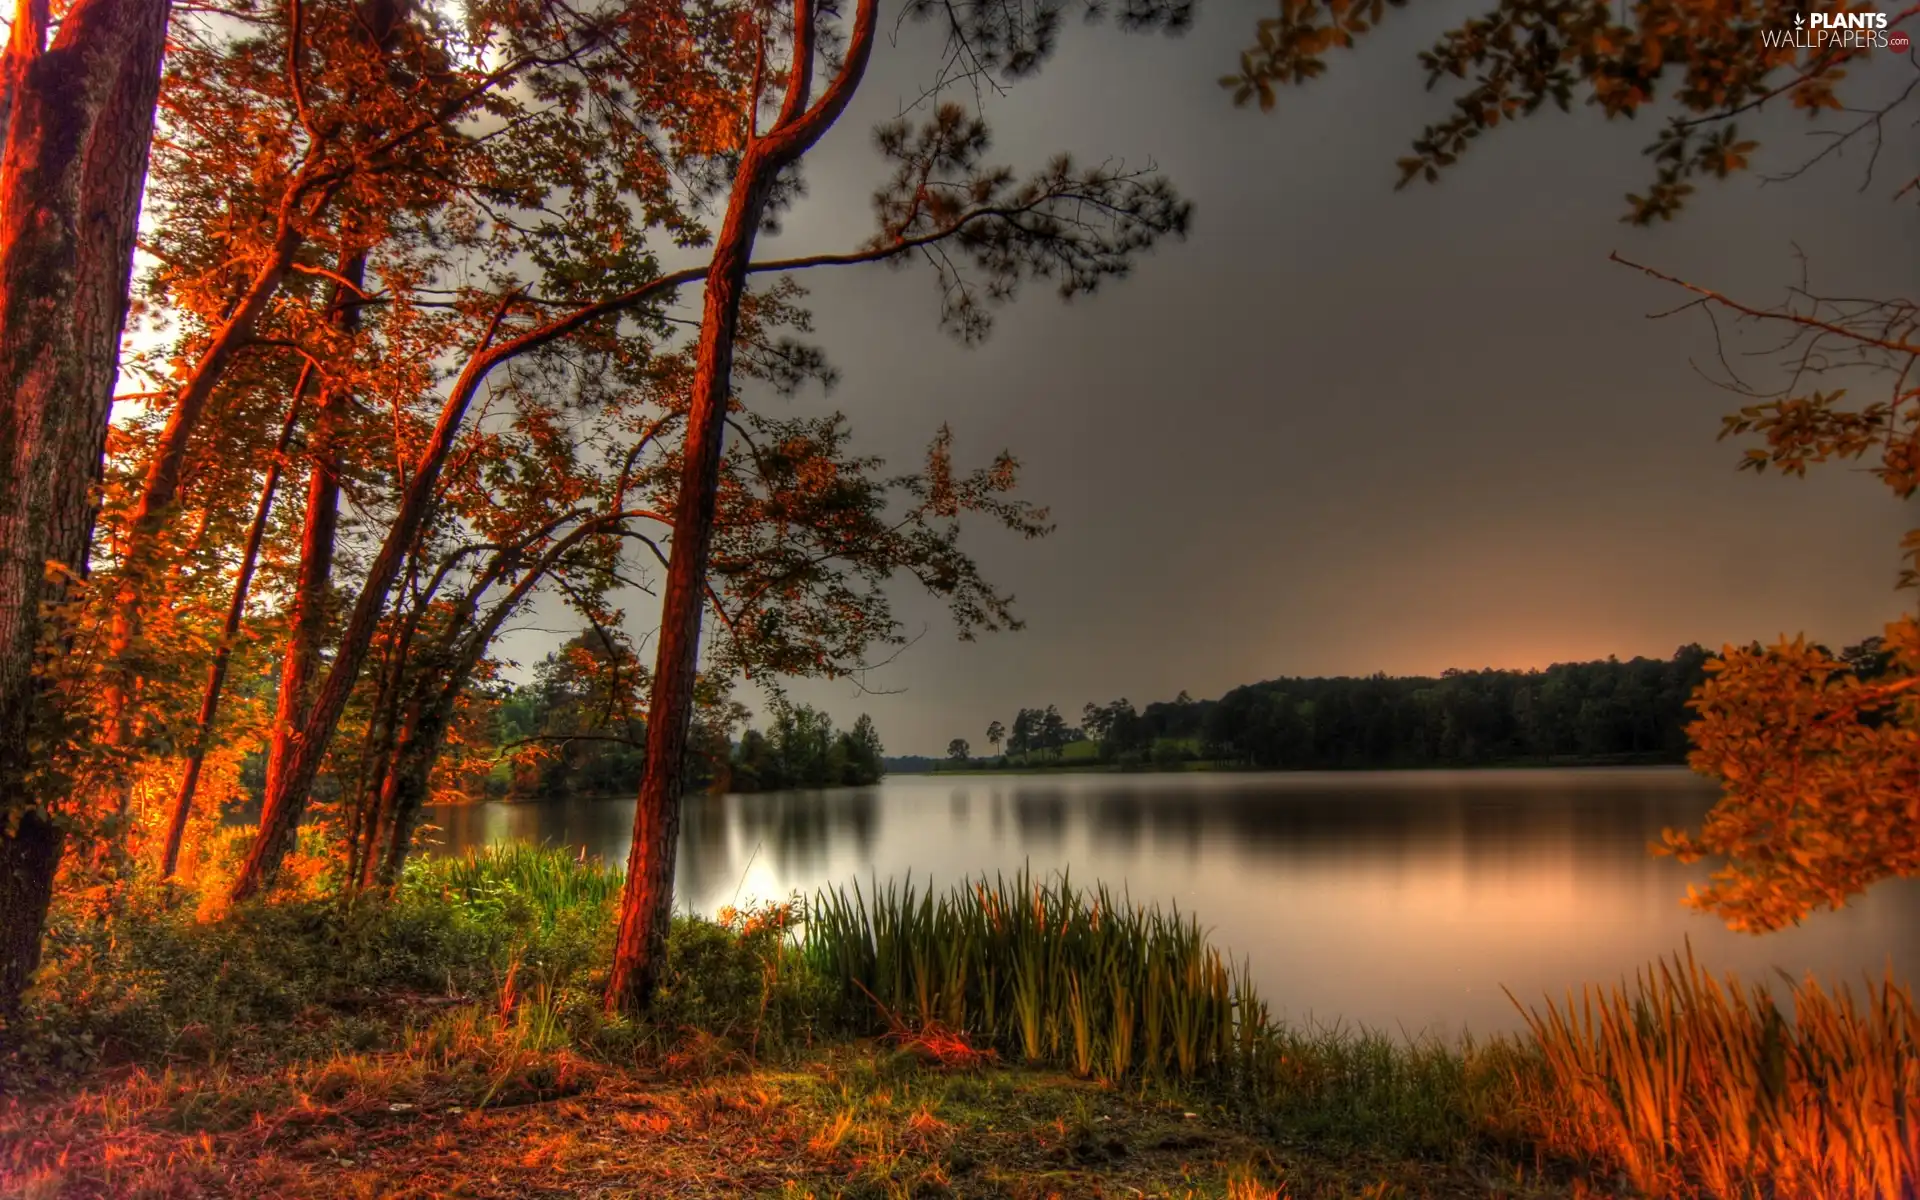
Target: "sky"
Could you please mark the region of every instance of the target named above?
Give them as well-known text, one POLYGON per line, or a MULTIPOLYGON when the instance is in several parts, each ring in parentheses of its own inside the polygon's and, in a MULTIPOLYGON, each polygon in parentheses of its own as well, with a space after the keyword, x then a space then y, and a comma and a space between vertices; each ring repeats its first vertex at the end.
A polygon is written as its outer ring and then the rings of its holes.
MULTIPOLYGON (((895 600, 913 645, 863 679, 792 687, 843 725, 871 712, 890 753, 935 753, 1025 706, 1214 695, 1277 675, 1409 674, 1648 654, 1803 632, 1841 645, 1876 631, 1906 603, 1893 589, 1899 536, 1920 519, 1872 480, 1842 466, 1797 481, 1734 471, 1740 448, 1715 438, 1735 399, 1702 376, 1716 356, 1712 330, 1697 312, 1650 320, 1686 297, 1608 258, 1610 251, 1762 305, 1778 302, 1805 262, 1817 292, 1909 297, 1920 274, 1920 207, 1891 200, 1897 169, 1920 149, 1911 126, 1893 129, 1876 179, 1854 153, 1787 184, 1746 177, 1706 187, 1678 222, 1648 231, 1620 223, 1626 192, 1644 187, 1653 119, 1607 124, 1592 109, 1538 116, 1486 136, 1442 184, 1394 191, 1394 161, 1448 100, 1427 92, 1414 53, 1471 7, 1415 5, 1308 88, 1283 91, 1274 113, 1234 108, 1220 85, 1266 6, 1214 4, 1177 40, 1069 25, 1044 73, 984 102, 999 159, 1024 172, 1064 149, 1082 160, 1153 161, 1195 204, 1191 236, 1148 255, 1130 278, 1066 305, 1043 286, 1026 291, 983 345, 966 349, 941 332, 931 273, 868 267, 807 274, 818 339, 843 376, 834 391, 766 402, 799 413, 845 411, 861 448, 908 467, 941 423, 951 423, 963 466, 1008 448, 1022 461, 1025 497, 1051 507, 1057 531, 1034 543, 980 526, 967 540, 990 579, 1015 595, 1026 629, 960 643, 939 604, 902 586, 895 600)), ((885 175, 870 130, 919 96, 935 69, 937 45, 911 30, 878 48, 855 105, 805 162, 808 193, 760 257, 852 249, 872 234, 871 193, 885 175)), ((1801 118, 1764 112, 1741 128, 1763 139, 1760 174, 1788 168, 1818 149, 1801 118)), ((1913 64, 1891 58, 1861 77, 1863 98, 1904 87, 1913 64)))

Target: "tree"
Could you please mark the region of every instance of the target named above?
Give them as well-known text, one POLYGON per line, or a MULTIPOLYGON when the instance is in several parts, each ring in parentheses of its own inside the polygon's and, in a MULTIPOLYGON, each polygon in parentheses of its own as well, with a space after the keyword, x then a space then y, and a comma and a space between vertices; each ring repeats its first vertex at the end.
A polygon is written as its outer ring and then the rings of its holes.
MULTIPOLYGON (((551 584, 590 618, 608 587, 629 580, 611 547, 624 541, 664 553, 638 526, 673 522, 679 478, 669 434, 685 414, 690 358, 608 325, 636 312, 642 336, 669 327, 649 310, 701 271, 659 276, 641 252, 588 272, 547 245, 547 297, 534 304, 509 285, 436 326, 437 344, 453 350, 464 337, 480 343, 449 390, 408 376, 397 352, 433 359, 392 332, 405 329, 406 293, 382 292, 355 354, 386 354, 379 371, 344 368, 417 418, 413 467, 394 471, 395 497, 315 700, 293 704, 282 672, 283 719, 276 721, 263 824, 234 887, 238 898, 268 885, 348 706, 372 707, 346 825, 355 860, 392 876, 433 773, 448 722, 500 625, 535 588, 551 584), (464 419, 479 383, 508 360, 522 365, 512 378, 488 384, 492 423, 474 429, 464 419), (565 293, 627 273, 642 280, 629 291, 575 303, 565 293), (360 669, 372 654, 382 663, 370 698, 360 692, 360 669), (385 853, 364 855, 369 837, 385 844, 385 853), (581 369, 582 355, 604 367, 581 369)), ((918 573, 954 604, 963 621, 989 626, 1011 619, 1004 603, 956 546, 954 517, 984 512, 1032 537, 1045 531, 1044 512, 1008 498, 1018 465, 1004 454, 982 472, 957 472, 947 431, 936 436, 925 473, 877 478, 878 460, 850 457, 843 420, 773 421, 737 407, 727 417, 745 449, 723 462, 709 598, 728 630, 719 673, 853 668, 869 645, 895 637, 879 585, 895 569, 918 573)), ((774 338, 777 329, 805 325, 791 285, 780 285, 742 305, 738 371, 785 390, 830 374, 807 347, 774 338)), ((644 243, 639 227, 588 221, 576 229, 539 228, 539 238, 644 243)), ((412 245, 400 236, 380 244, 365 282, 391 281, 412 245)), ((300 539, 300 579, 325 579, 308 565, 332 553, 330 534, 300 539)), ((288 654, 311 654, 312 644, 294 618, 288 654)), ((878 779, 878 755, 845 772, 878 779)), ((548 140, 585 137, 563 123, 548 140)), ((383 424, 369 421, 357 435, 378 438, 383 424)), ((521 166, 528 188, 541 177, 521 166)))
MULTIPOLYGON (((691 404, 686 421, 684 466, 665 589, 650 714, 647 775, 638 802, 607 995, 609 1008, 636 1009, 647 1004, 665 951, 687 737, 737 324, 755 239, 775 202, 779 181, 838 119, 862 81, 877 31, 877 0, 860 0, 834 75, 815 99, 812 82, 820 32, 813 0, 794 0, 785 27, 757 26, 754 41, 761 55, 775 33, 785 40, 785 91, 768 130, 759 130, 762 75, 757 69, 740 114, 743 145, 733 171, 727 210, 710 259, 691 404)), ((1064 157, 1022 186, 1007 171, 982 168, 987 128, 956 105, 942 105, 918 129, 903 120, 883 128, 877 141, 897 171, 876 200, 882 227, 872 250, 819 262, 888 260, 936 243, 964 256, 992 282, 982 291, 956 279, 945 255, 933 259, 944 285, 946 323, 969 341, 983 336, 989 318, 984 304, 1010 296, 1023 277, 1047 278, 1069 296, 1125 272, 1133 256, 1163 237, 1184 232, 1189 210, 1162 181, 1133 171, 1077 170, 1064 157)), ((984 69, 1030 70, 1049 47, 1058 8, 1042 4, 1033 23, 1008 20, 1008 7, 992 4, 916 8, 921 15, 944 14, 955 37, 984 69)), ((1128 10, 1133 25, 1185 25, 1186 9, 1155 9, 1151 4, 1128 10)), ((957 512, 959 495, 939 498, 957 512)))
POLYGON ((1107 761, 1146 747, 1141 717, 1128 699, 1122 698, 1104 705, 1086 704, 1083 711, 1083 724, 1086 735, 1098 742, 1099 757, 1107 761))
MULTIPOLYGON (((1663 99, 1677 103, 1646 150, 1656 173, 1645 194, 1629 194, 1627 221, 1645 225, 1677 216, 1700 178, 1723 179, 1748 167, 1758 143, 1740 138, 1735 118, 1778 99, 1813 117, 1832 111, 1851 111, 1862 117, 1819 153, 1823 159, 1856 138, 1879 139, 1887 110, 1912 98, 1912 88, 1874 109, 1849 109, 1841 95, 1850 63, 1869 51, 1865 46, 1824 45, 1764 35, 1791 32, 1806 8, 1796 0, 1764 0, 1752 5, 1703 6, 1682 0, 1638 0, 1622 7, 1583 0, 1498 0, 1492 8, 1450 30, 1419 56, 1431 89, 1445 80, 1467 81, 1447 118, 1427 127, 1399 163, 1401 188, 1417 179, 1435 183, 1484 133, 1549 104, 1567 112, 1578 92, 1607 119, 1630 118, 1663 99)), ((1281 0, 1278 15, 1258 22, 1256 43, 1242 55, 1240 70, 1219 80, 1240 106, 1255 100, 1264 111, 1277 105, 1277 87, 1307 83, 1326 72, 1328 51, 1353 47, 1381 24, 1389 8, 1405 8, 1406 0, 1376 0, 1368 4, 1281 0)), ((1911 9, 1894 16, 1894 25, 1915 16, 1911 9)))
POLYGON ((1039 735, 1042 713, 1036 710, 1021 707, 1016 714, 1007 742, 1009 753, 1013 754, 1024 755, 1038 748, 1037 739, 1039 735))
POLYGON ((871 717, 863 712, 846 737, 848 754, 847 775, 843 782, 851 786, 863 786, 878 782, 884 775, 884 748, 871 717))
POLYGON ((990 722, 985 737, 998 755, 1001 745, 1005 742, 1007 735, 1004 725, 996 719, 990 722))
POLYGON ((1697 834, 1668 830, 1663 849, 1689 863, 1710 855, 1724 860, 1706 888, 1690 889, 1689 903, 1721 915, 1734 928, 1761 933, 1795 923, 1817 908, 1836 908, 1881 879, 1920 875, 1920 822, 1915 819, 1914 798, 1920 795, 1920 628, 1910 619, 1890 625, 1884 644, 1890 657, 1884 675, 1865 679, 1849 665, 1799 638, 1765 649, 1727 647, 1709 667, 1711 674, 1694 701, 1701 718, 1693 725, 1695 767, 1723 779, 1724 794, 1697 834))
POLYGON ((1097 741, 1103 740, 1110 720, 1110 714, 1107 709, 1088 701, 1083 708, 1083 726, 1088 736, 1097 741))
POLYGON ((1063 718, 1056 706, 1050 704, 1040 718, 1039 728, 1036 738, 1039 748, 1058 758, 1067 740, 1067 727, 1063 718))
MULTIPOLYGON (((1709 887, 1689 892, 1689 902, 1744 930, 1765 931, 1796 922, 1816 907, 1837 907, 1877 880, 1920 872, 1910 798, 1920 793, 1920 708, 1913 701, 1920 627, 1910 616, 1886 628, 1887 657, 1844 662, 1798 638, 1769 648, 1724 648, 1694 697, 1693 766, 1721 779, 1723 794, 1698 835, 1669 831, 1663 851, 1690 861, 1711 854, 1725 859, 1709 887)), ((1432 85, 1447 77, 1472 80, 1450 118, 1428 128, 1401 163, 1401 186, 1417 178, 1435 182, 1483 132, 1551 102, 1566 110, 1577 88, 1608 118, 1634 116, 1678 77, 1669 97, 1679 105, 1649 148, 1656 176, 1645 194, 1629 194, 1626 221, 1643 225, 1676 217, 1701 177, 1725 178, 1748 167, 1757 144, 1738 135, 1734 118, 1781 98, 1814 117, 1837 110, 1850 118, 1790 179, 1852 144, 1868 143, 1869 183, 1891 112, 1920 93, 1904 85, 1878 104, 1845 103, 1840 89, 1860 86, 1846 67, 1869 48, 1762 36, 1793 28, 1805 11, 1787 0, 1717 8, 1644 0, 1619 10, 1575 0, 1501 0, 1492 11, 1451 31, 1421 57, 1432 85)), ((1753 305, 1614 255, 1615 260, 1692 294, 1685 308, 1720 314, 1777 337, 1765 349, 1784 367, 1779 384, 1753 383, 1729 370, 1723 385, 1748 402, 1723 425, 1722 437, 1759 437, 1739 466, 1801 475, 1811 462, 1875 459, 1869 470, 1902 500, 1920 491, 1920 311, 1912 300, 1820 296, 1804 280, 1776 307, 1753 305), (1861 404, 1861 386, 1825 388, 1822 381, 1839 372, 1881 380, 1885 388, 1861 404)), ((1274 85, 1302 82, 1323 73, 1327 49, 1349 46, 1379 23, 1386 7, 1283 1, 1279 18, 1263 21, 1239 74, 1222 79, 1238 101, 1275 105, 1274 85)), ((1576 719, 1590 740, 1618 721, 1610 701, 1587 700, 1576 719)), ((1900 587, 1920 587, 1920 529, 1905 537, 1900 587)), ((1892 195, 1920 197, 1920 174, 1900 179, 1892 195)), ((1891 14, 1890 27, 1913 21, 1920 8, 1891 14)), ((1739 359, 1722 344, 1720 362, 1739 359)))
POLYGON ((87 577, 94 525, 92 491, 102 476, 104 442, 125 313, 136 223, 149 152, 168 13, 167 0, 77 0, 65 9, 54 32, 52 5, 31 0, 17 6, 0 70, 0 376, 7 393, 0 403, 0 821, 0 1023, 9 1020, 39 959, 41 934, 64 846, 66 815, 54 807, 67 782, 49 777, 53 747, 87 734, 68 723, 72 704, 57 688, 47 665, 68 635, 41 615, 64 608, 87 577))
MULTIPOLYGON (((578 334, 616 332, 620 316, 668 293, 684 279, 661 278, 645 246, 648 227, 685 223, 659 185, 659 143, 684 156, 685 122, 729 68, 681 70, 674 39, 655 39, 630 3, 593 12, 505 0, 501 11, 474 12, 462 27, 431 11, 410 11, 402 28, 348 6, 300 8, 267 31, 285 72, 250 71, 249 45, 210 51, 205 76, 219 108, 241 108, 262 77, 274 84, 263 122, 286 132, 281 159, 258 170, 286 191, 266 228, 279 231, 244 284, 250 328, 282 326, 296 343, 318 340, 326 376, 309 441, 312 463, 260 829, 233 884, 235 900, 269 887, 293 836, 401 578, 432 577, 392 645, 404 655, 448 568, 482 552, 466 593, 452 598, 451 624, 425 639, 459 682, 528 587, 519 559, 555 554, 585 537, 615 534, 613 514, 578 511, 562 484, 580 477, 564 460, 537 501, 511 509, 520 526, 478 518, 497 539, 479 552, 457 548, 434 570, 435 541, 449 536, 448 489, 460 487, 462 463, 480 454, 482 492, 527 477, 502 465, 496 437, 464 429, 476 393, 496 368, 515 359, 539 360, 555 343, 578 334), (357 442, 392 462, 390 509, 322 675, 321 637, 341 618, 331 610, 343 447, 357 442), (317 308, 283 285, 303 268, 335 283, 317 308), (376 422, 346 418, 375 395, 399 415, 389 443, 376 422), (478 109, 500 120, 500 133, 476 140, 451 133, 478 109), (566 206, 550 204, 551 190, 584 168, 592 177, 566 206), (453 262, 486 283, 443 292, 434 287, 453 262), (515 275, 524 261, 539 269, 543 299, 533 302, 515 275), (465 365, 446 388, 434 362, 464 356, 465 365), (332 271, 300 262, 303 246, 324 247, 332 271), (631 84, 639 106, 594 98, 631 84), (505 607, 480 608, 482 592, 502 583, 505 607), (366 71, 395 42, 397 60, 385 71, 366 71), (324 16, 334 19, 336 43, 323 42, 324 16), (552 506, 582 525, 547 521, 552 506), (446 45, 461 47, 460 70, 447 60, 446 45)), ((231 367, 209 358, 176 398, 133 513, 124 573, 137 582, 156 508, 155 490, 231 367)), ((456 687, 405 701, 419 725, 386 730, 418 768, 383 779, 388 790, 422 779, 456 687)), ((518 401, 518 433, 551 446, 552 403, 511 386, 491 393, 518 401)), ((211 331, 208 355, 219 349, 235 316, 211 331)), ((187 207, 203 202, 190 188, 174 202, 187 207)), ((296 400, 308 384, 304 368, 291 388, 296 400)))
POLYGON ((971 749, 967 740, 962 738, 955 738, 950 741, 946 752, 949 759, 957 763, 964 764, 971 759, 971 749))

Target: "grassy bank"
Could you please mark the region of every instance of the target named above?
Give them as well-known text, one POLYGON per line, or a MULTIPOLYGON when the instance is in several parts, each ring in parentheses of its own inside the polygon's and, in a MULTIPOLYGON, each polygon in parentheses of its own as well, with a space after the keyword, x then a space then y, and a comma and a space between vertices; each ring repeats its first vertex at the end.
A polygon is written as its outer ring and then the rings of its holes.
POLYGON ((1461 1047, 1283 1027, 1190 917, 1133 906, 1060 880, 1000 879, 939 895, 898 883, 676 923, 660 1001, 646 1024, 604 1017, 597 1003, 617 876, 554 852, 518 849, 414 865, 391 903, 342 907, 315 878, 303 894, 206 920, 192 892, 136 885, 100 911, 63 910, 50 939, 48 968, 6 1067, 0 1162, 6 1195, 938 1196, 1569 1196, 1594 1194, 1900 1197, 1920 1181, 1920 1140, 1910 1099, 1920 1087, 1920 1021, 1905 990, 1887 985, 1860 1006, 1848 995, 1803 986, 1789 1020, 1758 992, 1724 990, 1689 961, 1661 965, 1627 989, 1536 1012, 1530 1036, 1461 1047))

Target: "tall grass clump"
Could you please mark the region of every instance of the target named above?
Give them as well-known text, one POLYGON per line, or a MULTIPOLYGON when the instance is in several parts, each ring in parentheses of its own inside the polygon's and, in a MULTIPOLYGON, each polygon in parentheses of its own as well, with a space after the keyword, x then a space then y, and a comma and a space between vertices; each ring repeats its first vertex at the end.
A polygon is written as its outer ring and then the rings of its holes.
POLYGON ((408 862, 402 892, 440 895, 474 910, 524 911, 549 931, 568 914, 584 914, 601 921, 609 918, 623 881, 622 871, 595 858, 570 854, 565 849, 516 842, 495 844, 459 857, 435 858, 415 857, 408 862))
POLYGON ((1101 885, 1089 893, 1076 890, 1064 874, 1041 882, 1024 870, 1012 877, 982 878, 941 895, 903 883, 826 890, 815 896, 801 949, 810 968, 840 991, 843 1007, 860 1021, 894 1020, 944 1026, 1017 1060, 1063 1066, 1082 1076, 1105 1079, 1246 1076, 1271 1042, 1272 1025, 1246 974, 1210 945, 1194 917, 1132 904, 1101 885))
POLYGON ((1730 977, 1724 987, 1696 963, 1690 949, 1637 974, 1634 989, 1589 987, 1562 1008, 1548 1001, 1543 1012, 1523 1010, 1546 1069, 1514 1077, 1545 1144, 1559 1152, 1606 1163, 1647 1196, 1792 1197, 1814 1200, 1860 1200, 1920 1196, 1920 1018, 1910 991, 1890 978, 1869 985, 1862 1005, 1843 984, 1830 991, 1811 979, 1793 987, 1789 1019, 1765 988, 1730 977))

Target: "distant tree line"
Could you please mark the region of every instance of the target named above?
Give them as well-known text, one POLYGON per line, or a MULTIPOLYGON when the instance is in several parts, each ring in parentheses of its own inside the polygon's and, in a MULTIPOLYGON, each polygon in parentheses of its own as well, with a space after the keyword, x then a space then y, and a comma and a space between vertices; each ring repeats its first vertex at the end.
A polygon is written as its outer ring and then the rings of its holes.
MULTIPOLYGON (((1214 702, 1196 702, 1184 690, 1172 701, 1152 703, 1140 712, 1125 698, 1105 705, 1085 704, 1080 725, 1069 725, 1056 705, 1018 709, 1010 726, 995 719, 986 729, 986 740, 994 749, 996 766, 1044 766, 1068 760, 1136 765, 1152 760, 1169 763, 1196 758, 1205 713, 1214 702)), ((973 764, 970 742, 957 738, 948 743, 947 764, 973 764)), ((904 769, 905 759, 895 760, 896 769, 904 769)))
MULTIPOLYGON (((451 724, 446 747, 431 777, 432 801, 540 801, 576 796, 635 796, 645 773, 646 720, 640 710, 648 673, 618 633, 596 628, 581 632, 535 665, 530 679, 515 686, 494 678, 463 697, 451 724)), ((745 707, 718 699, 697 708, 687 769, 689 788, 745 792, 874 784, 884 775, 883 748, 872 719, 863 713, 850 730, 836 731, 830 716, 807 705, 776 705, 766 733, 748 726, 735 742, 731 733, 749 716, 745 707)), ((265 756, 256 752, 242 770, 242 781, 257 807, 265 785, 265 756)))
MULTIPOLYGON (((1196 760, 1251 767, 1317 769, 1484 765, 1509 762, 1596 761, 1686 762, 1691 695, 1704 678, 1709 651, 1688 644, 1666 660, 1643 658, 1557 664, 1542 670, 1448 670, 1438 677, 1281 678, 1235 688, 1217 700, 1195 700, 1186 693, 1138 709, 1128 698, 1085 704, 1078 727, 1067 725, 1056 706, 1019 709, 1010 727, 994 720, 985 731, 999 766, 1042 766, 1065 761, 1124 766, 1173 765, 1196 760)), ((949 760, 971 762, 964 738, 949 744, 949 760)), ((1865 643, 1841 655, 1868 661, 1875 649, 1865 643)))
POLYGON ((836 731, 829 716, 806 705, 780 707, 766 734, 748 727, 732 755, 729 790, 744 792, 844 786, 865 786, 878 782, 884 774, 883 747, 871 717, 862 713, 849 731, 836 731))
POLYGON ((1689 698, 1703 679, 1708 652, 1690 644, 1665 661, 1644 658, 1555 665, 1543 671, 1446 671, 1440 678, 1282 679, 1235 689, 1210 706, 1202 721, 1203 754, 1258 766, 1323 768, 1470 765, 1522 760, 1631 760, 1682 763, 1688 751, 1689 698))

